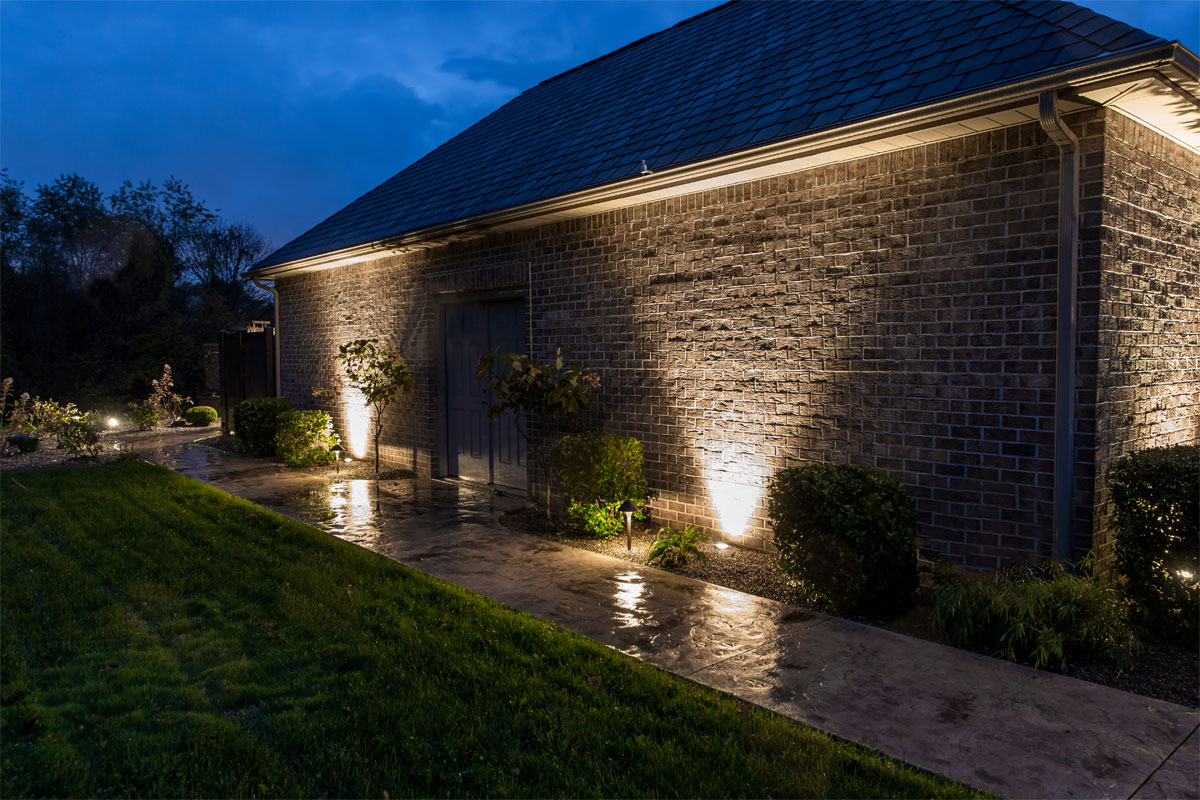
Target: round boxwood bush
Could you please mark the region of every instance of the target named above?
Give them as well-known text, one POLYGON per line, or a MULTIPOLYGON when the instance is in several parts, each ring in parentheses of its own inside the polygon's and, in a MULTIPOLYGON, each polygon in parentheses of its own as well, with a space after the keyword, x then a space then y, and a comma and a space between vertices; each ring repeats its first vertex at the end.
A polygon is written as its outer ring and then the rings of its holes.
POLYGON ((275 449, 278 456, 286 463, 292 466, 309 466, 334 463, 335 456, 331 449, 341 441, 333 430, 332 419, 328 413, 318 410, 302 411, 287 411, 280 415, 278 429, 275 439, 275 449))
POLYGON ((279 418, 283 413, 293 410, 291 403, 283 398, 257 398, 242 401, 234 409, 233 418, 235 445, 240 449, 255 456, 268 456, 275 454, 275 438, 278 431, 279 418))
POLYGON ((1105 476, 1113 500, 1114 565, 1123 590, 1133 604, 1134 618, 1140 630, 1194 647, 1200 632, 1200 445, 1146 449, 1114 462, 1105 476))
POLYGON ((805 582, 815 595, 814 600, 832 610, 902 608, 910 602, 918 584, 914 513, 904 488, 885 473, 859 466, 818 463, 781 470, 772 479, 766 509, 773 528, 783 572, 805 582))
POLYGON ((218 413, 215 408, 207 406, 194 406, 186 411, 184 415, 186 422, 190 425, 196 427, 206 427, 215 422, 218 418, 218 413))

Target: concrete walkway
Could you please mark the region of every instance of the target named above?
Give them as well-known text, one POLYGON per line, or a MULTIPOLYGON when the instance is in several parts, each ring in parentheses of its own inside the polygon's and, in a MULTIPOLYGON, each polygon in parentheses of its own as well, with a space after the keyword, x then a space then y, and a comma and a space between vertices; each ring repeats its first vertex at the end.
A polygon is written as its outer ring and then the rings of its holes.
POLYGON ((463 586, 683 676, 935 772, 1007 797, 1200 798, 1200 715, 1194 710, 919 640, 515 532, 495 521, 501 512, 524 503, 476 488, 443 481, 334 481, 201 446, 184 444, 145 453, 153 460, 425 572, 463 586))

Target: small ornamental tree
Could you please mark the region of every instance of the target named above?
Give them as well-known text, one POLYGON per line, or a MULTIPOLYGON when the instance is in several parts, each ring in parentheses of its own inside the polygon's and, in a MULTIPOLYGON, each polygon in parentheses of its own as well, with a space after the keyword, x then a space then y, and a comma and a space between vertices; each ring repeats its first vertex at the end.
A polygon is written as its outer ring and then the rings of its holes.
POLYGON ((527 444, 527 448, 545 479, 545 514, 550 517, 550 449, 532 439, 527 422, 522 425, 521 412, 536 415, 544 427, 555 418, 573 415, 588 404, 588 391, 600 385, 598 375, 576 362, 567 362, 568 351, 556 346, 549 363, 537 363, 530 354, 502 354, 498 352, 484 354, 479 358, 477 378, 486 380, 496 402, 489 408, 489 417, 494 419, 513 411, 515 427, 527 444), (493 373, 492 366, 498 363, 508 365, 493 373))
POLYGON ((379 445, 383 424, 383 415, 388 406, 395 401, 400 392, 411 393, 413 386, 413 379, 401 357, 380 346, 376 339, 359 339, 340 345, 338 358, 343 364, 345 374, 351 385, 363 394, 365 402, 373 409, 373 439, 375 447, 375 472, 380 472, 380 458, 379 445))

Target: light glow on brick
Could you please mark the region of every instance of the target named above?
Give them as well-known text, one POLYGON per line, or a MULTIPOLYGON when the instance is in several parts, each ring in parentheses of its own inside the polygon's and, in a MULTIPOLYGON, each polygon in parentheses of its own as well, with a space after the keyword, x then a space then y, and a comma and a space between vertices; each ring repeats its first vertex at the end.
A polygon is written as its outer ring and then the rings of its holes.
POLYGON ((371 415, 371 411, 360 391, 352 387, 346 387, 344 395, 344 411, 347 429, 347 437, 350 451, 355 459, 361 459, 366 455, 371 415))
POLYGON ((711 473, 706 481, 711 500, 724 534, 730 537, 740 537, 745 534, 750 520, 757 505, 762 489, 737 480, 738 476, 727 473, 711 473))
POLYGON ((702 453, 703 474, 711 503, 722 531, 727 538, 739 539, 745 535, 762 493, 761 476, 753 464, 753 451, 739 443, 707 442, 702 453))

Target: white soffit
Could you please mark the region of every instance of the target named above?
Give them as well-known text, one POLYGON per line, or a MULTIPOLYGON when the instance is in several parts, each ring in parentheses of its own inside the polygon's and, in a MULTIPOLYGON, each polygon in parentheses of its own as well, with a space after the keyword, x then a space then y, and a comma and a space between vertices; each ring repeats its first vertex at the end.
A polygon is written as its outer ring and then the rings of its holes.
POLYGON ((1079 96, 1114 109, 1126 115, 1200 155, 1200 105, 1197 101, 1197 87, 1186 85, 1196 81, 1187 81, 1185 77, 1177 82, 1166 78, 1148 78, 1090 91, 1079 92, 1079 96))

